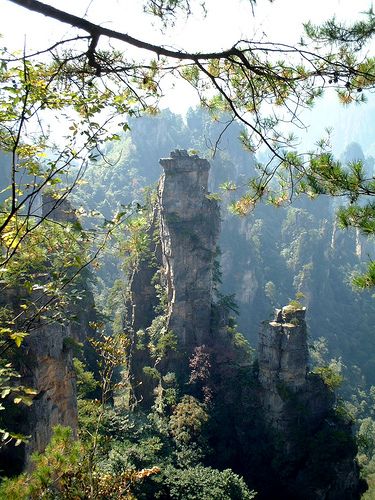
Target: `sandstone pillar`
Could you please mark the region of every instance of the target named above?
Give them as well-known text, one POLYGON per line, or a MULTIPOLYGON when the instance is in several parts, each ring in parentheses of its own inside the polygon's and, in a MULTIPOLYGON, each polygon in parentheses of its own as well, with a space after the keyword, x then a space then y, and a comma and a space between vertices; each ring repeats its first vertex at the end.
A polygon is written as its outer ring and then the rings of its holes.
POLYGON ((217 202, 209 198, 208 187, 208 175, 210 167, 208 161, 195 155, 190 155, 184 150, 176 150, 167 158, 161 159, 160 163, 164 170, 159 186, 160 231, 164 269, 166 278, 169 309, 169 327, 177 336, 180 345, 187 351, 206 342, 210 333, 211 310, 213 286, 212 275, 220 224, 219 208, 217 202))

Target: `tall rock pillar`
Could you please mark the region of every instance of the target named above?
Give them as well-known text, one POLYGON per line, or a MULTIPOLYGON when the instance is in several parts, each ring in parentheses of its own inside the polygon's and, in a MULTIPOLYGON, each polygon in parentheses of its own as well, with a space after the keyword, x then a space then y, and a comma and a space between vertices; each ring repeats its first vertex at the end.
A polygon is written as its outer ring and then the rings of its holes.
POLYGON ((288 423, 290 415, 286 404, 289 399, 288 394, 297 393, 306 383, 308 359, 307 334, 305 320, 305 308, 298 309, 290 306, 286 306, 280 310, 276 310, 275 319, 270 322, 264 322, 260 332, 258 351, 259 369, 259 380, 263 389, 263 404, 268 421, 277 429, 282 430, 288 423))
POLYGON ((359 470, 355 458, 357 450, 352 434, 351 423, 342 413, 335 410, 335 395, 318 374, 308 372, 308 351, 305 318, 305 308, 290 305, 277 310, 274 321, 264 323, 261 330, 258 350, 260 395, 262 409, 264 418, 272 432, 268 434, 271 439, 274 468, 280 493, 280 498, 315 500, 356 500, 360 498, 359 470))
POLYGON ((218 204, 208 196, 208 177, 210 166, 207 160, 200 158, 196 155, 190 155, 184 150, 175 150, 169 157, 159 160, 164 172, 161 179, 158 192, 160 216, 160 237, 162 248, 163 263, 167 286, 169 310, 169 327, 176 335, 180 346, 187 352, 191 352, 194 347, 206 343, 210 334, 211 309, 213 288, 213 265, 220 226, 220 217, 218 204))

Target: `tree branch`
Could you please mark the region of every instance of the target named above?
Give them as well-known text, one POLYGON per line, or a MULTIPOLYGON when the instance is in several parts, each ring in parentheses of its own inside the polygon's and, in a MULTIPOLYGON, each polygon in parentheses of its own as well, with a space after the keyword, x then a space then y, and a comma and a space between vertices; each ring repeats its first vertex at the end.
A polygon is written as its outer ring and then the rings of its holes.
POLYGON ((238 49, 231 49, 219 52, 201 53, 189 53, 182 51, 176 51, 168 49, 162 46, 152 44, 135 38, 127 34, 123 33, 103 27, 78 16, 73 15, 36 0, 7 0, 13 3, 32 11, 61 22, 83 30, 90 34, 93 38, 103 36, 110 38, 119 40, 138 48, 153 52, 160 56, 164 56, 179 59, 188 60, 211 59, 224 58, 231 54, 237 54, 238 49))

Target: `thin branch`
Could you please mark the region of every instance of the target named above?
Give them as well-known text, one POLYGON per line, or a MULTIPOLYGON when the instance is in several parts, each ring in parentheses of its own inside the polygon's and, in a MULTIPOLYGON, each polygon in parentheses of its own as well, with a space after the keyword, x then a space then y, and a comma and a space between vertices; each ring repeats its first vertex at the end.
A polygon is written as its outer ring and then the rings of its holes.
POLYGON ((20 57, 14 57, 14 56, 7 58, 0 58, 1 61, 8 62, 14 62, 35 57, 41 55, 52 52, 56 48, 62 45, 69 44, 67 43, 73 42, 87 40, 91 37, 86 35, 87 36, 78 36, 66 39, 61 40, 57 42, 45 49, 29 53, 20 57))
POLYGON ((275 149, 262 132, 255 127, 248 121, 241 116, 235 106, 232 99, 227 94, 219 85, 216 80, 203 65, 199 62, 197 62, 197 65, 201 70, 212 82, 214 86, 220 93, 224 97, 233 113, 239 120, 251 129, 254 133, 260 137, 260 138, 266 145, 274 155, 282 161, 284 161, 284 159, 275 149))

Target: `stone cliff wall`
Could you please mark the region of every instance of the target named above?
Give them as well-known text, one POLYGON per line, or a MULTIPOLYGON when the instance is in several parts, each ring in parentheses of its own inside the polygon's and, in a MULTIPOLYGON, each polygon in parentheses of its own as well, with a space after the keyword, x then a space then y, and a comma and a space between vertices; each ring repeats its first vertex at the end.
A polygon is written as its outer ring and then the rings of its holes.
MULTIPOLYGON (((30 457, 33 452, 42 452, 50 440, 54 426, 58 425, 69 426, 76 432, 78 424, 76 379, 73 364, 73 345, 84 344, 87 338, 95 335, 88 323, 95 318, 93 296, 86 289, 85 298, 79 306, 71 304, 65 314, 74 316, 76 320, 60 323, 47 321, 45 324, 36 318, 32 325, 32 328, 15 355, 14 365, 22 377, 17 381, 22 385, 35 389, 37 393, 31 406, 26 408, 20 405, 13 416, 14 431, 29 436, 27 443, 18 447, 10 446, 2 449, 0 455, 0 467, 6 471, 10 466, 13 473, 30 465, 30 457)), ((56 205, 56 201, 48 196, 43 196, 43 215, 61 223, 77 221, 69 202, 65 201, 56 205)), ((20 297, 29 297, 25 290, 13 289, 7 291, 7 296, 0 301, 10 307, 15 311, 19 310, 20 297)), ((87 342, 84 347, 86 360, 91 364, 90 369, 95 371, 94 354, 87 342)), ((39 296, 33 291, 35 301, 41 305, 48 297, 39 296)))
POLYGON ((31 436, 25 448, 25 456, 26 462, 33 451, 43 451, 50 440, 53 427, 58 424, 71 427, 75 433, 77 429, 77 398, 75 373, 73 367, 72 350, 69 346, 69 341, 74 339, 78 340, 78 332, 73 332, 71 326, 54 325, 44 326, 35 331, 25 342, 23 350, 23 362, 21 366, 22 383, 34 388, 38 391, 31 407, 27 409, 26 418, 24 422, 25 433, 31 436))

